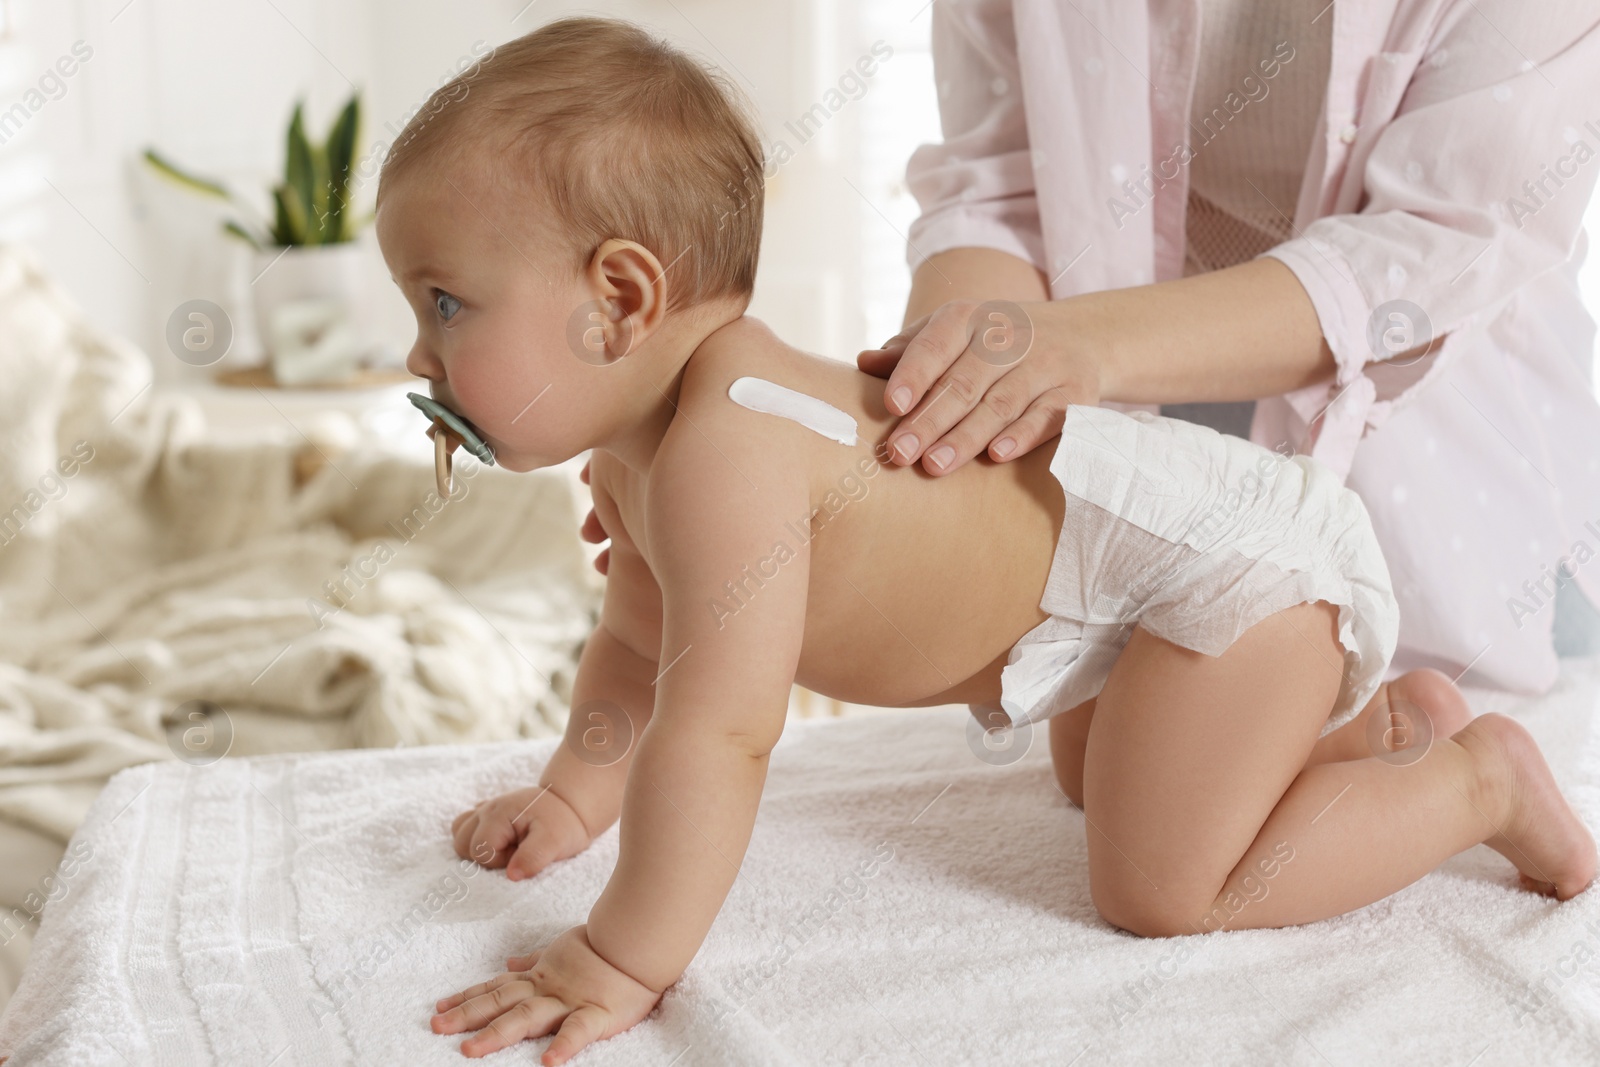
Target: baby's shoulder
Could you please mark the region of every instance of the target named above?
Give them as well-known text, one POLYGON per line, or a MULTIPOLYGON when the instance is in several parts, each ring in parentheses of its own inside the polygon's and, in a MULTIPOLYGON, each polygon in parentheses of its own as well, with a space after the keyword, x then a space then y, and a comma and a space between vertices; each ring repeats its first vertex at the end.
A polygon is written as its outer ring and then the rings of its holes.
POLYGON ((809 463, 803 432, 792 421, 775 418, 736 401, 731 390, 740 379, 758 377, 787 381, 804 380, 814 359, 786 344, 761 321, 744 316, 718 329, 703 342, 684 367, 677 400, 677 410, 664 447, 677 462, 711 463, 745 469, 754 463, 764 470, 773 462, 804 465, 809 463))
POLYGON ((733 511, 761 510, 769 516, 774 505, 805 507, 815 449, 803 437, 808 432, 787 419, 778 419, 735 402, 728 390, 740 378, 782 370, 793 379, 792 364, 807 357, 779 340, 762 322, 744 317, 719 329, 704 342, 685 365, 675 400, 676 410, 651 467, 648 490, 652 517, 698 510, 698 522, 711 513, 731 520, 733 511))
POLYGON ((787 364, 795 350, 786 344, 764 323, 748 316, 741 317, 719 328, 702 341, 685 366, 680 391, 679 407, 692 405, 703 414, 734 413, 737 406, 727 403, 728 389, 739 377, 749 375, 758 369, 787 364))

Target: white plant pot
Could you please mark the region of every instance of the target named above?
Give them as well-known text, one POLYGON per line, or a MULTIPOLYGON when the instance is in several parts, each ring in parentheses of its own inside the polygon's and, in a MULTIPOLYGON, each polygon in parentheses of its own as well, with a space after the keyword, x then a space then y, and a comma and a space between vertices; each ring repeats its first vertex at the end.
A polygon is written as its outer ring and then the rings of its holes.
POLYGON ((291 386, 341 382, 351 377, 368 353, 366 311, 361 249, 354 241, 331 245, 267 249, 253 254, 252 302, 260 341, 279 384, 291 386))

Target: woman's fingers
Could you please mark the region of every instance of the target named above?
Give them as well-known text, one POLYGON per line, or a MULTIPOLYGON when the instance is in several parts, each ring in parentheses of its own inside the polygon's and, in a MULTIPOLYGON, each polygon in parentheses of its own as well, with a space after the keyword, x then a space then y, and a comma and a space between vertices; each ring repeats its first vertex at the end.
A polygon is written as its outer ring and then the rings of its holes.
POLYGON ((582 540, 592 543, 598 543, 607 539, 609 535, 606 532, 598 517, 596 510, 591 508, 580 528, 580 536, 582 540))
MULTIPOLYGON (((996 395, 991 395, 1011 369, 981 358, 964 349, 935 382, 932 388, 889 434, 893 461, 906 466, 934 449, 935 442, 952 449, 957 444, 967 450, 962 461, 986 446, 990 439, 1024 410, 1031 397, 1023 397, 1026 387, 1021 380, 1011 384, 996 395), (957 441, 941 441, 950 429, 970 416, 975 418, 957 441), (989 435, 973 440, 987 429, 989 435)), ((952 457, 941 453, 945 466, 924 464, 934 474, 953 469, 952 457)), ((918 354, 915 341, 902 359, 902 367, 918 354)), ((891 377, 891 388, 900 388, 891 377)))
POLYGON ((1052 389, 1035 399, 1023 416, 1002 431, 989 446, 989 454, 998 462, 1019 457, 1059 434, 1063 428, 1067 401, 1060 389, 1052 389))
POLYGON ((604 575, 608 574, 610 549, 607 547, 600 552, 593 562, 594 567, 600 574, 604 575))
POLYGON ((894 339, 891 344, 905 338, 902 355, 885 388, 885 404, 891 413, 908 415, 927 399, 931 387, 942 382, 969 346, 972 332, 971 317, 976 304, 970 301, 955 301, 941 306, 930 315, 909 327, 894 339))
MULTIPOLYGON (((968 371, 959 360, 951 375, 970 375, 984 391, 974 407, 970 402, 968 390, 953 386, 947 395, 957 402, 941 407, 931 406, 925 420, 914 424, 918 429, 930 427, 923 457, 924 468, 934 474, 943 474, 955 469, 986 449, 1017 422, 1033 401, 1036 385, 1023 373, 995 367, 1000 376, 986 388, 981 377, 985 364, 980 361, 968 371), (951 429, 939 437, 940 427, 953 425, 951 429)), ((1006 435, 1018 444, 1017 432, 1006 435)))
POLYGON ((857 364, 860 371, 881 378, 888 378, 898 364, 904 349, 869 349, 858 353, 857 364))
POLYGON ((920 460, 928 474, 941 475, 955 470, 985 450, 996 462, 1016 459, 1059 433, 1068 404, 1097 404, 1100 400, 1100 370, 1092 352, 1058 344, 1035 345, 1034 322, 1027 308, 1003 301, 954 301, 941 306, 904 346, 886 387, 891 411, 898 410, 893 398, 916 395, 916 403, 888 435, 891 460, 901 466, 920 460))
POLYGON ((1064 390, 1049 383, 1039 365, 1024 367, 1020 365, 1005 372, 987 391, 979 403, 946 434, 926 447, 924 468, 936 475, 949 473, 985 450, 996 462, 1018 458, 1061 431, 1068 399, 1064 390))

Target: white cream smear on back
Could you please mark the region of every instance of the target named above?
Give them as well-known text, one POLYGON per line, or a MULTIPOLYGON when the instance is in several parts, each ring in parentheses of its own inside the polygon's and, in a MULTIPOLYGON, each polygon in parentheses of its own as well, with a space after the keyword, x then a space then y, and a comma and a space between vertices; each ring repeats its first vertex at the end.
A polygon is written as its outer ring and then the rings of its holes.
POLYGON ((728 395, 733 401, 751 410, 775 415, 795 421, 820 434, 845 445, 855 445, 857 438, 857 421, 845 412, 819 399, 764 379, 746 376, 737 379, 729 386, 728 395))

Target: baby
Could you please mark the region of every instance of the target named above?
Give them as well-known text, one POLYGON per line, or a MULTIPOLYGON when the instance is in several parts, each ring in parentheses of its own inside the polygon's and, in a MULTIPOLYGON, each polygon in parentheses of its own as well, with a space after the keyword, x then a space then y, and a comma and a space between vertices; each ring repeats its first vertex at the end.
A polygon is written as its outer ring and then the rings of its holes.
MULTIPOLYGON (((1450 856, 1484 842, 1516 864, 1525 886, 1566 900, 1589 885, 1597 863, 1591 835, 1566 804, 1530 735, 1508 717, 1471 714, 1450 680, 1429 670, 1382 682, 1395 641, 1397 609, 1362 503, 1318 464, 1172 419, 1072 406, 1057 444, 999 466, 983 457, 940 479, 887 461, 883 383, 849 365, 796 350, 744 313, 753 288, 762 218, 762 150, 751 119, 723 78, 632 25, 568 18, 500 47, 404 130, 382 173, 376 228, 387 264, 418 318, 408 368, 479 431, 501 466, 523 472, 590 453, 588 539, 609 539, 602 618, 583 650, 567 736, 533 786, 485 801, 453 822, 456 851, 522 879, 582 850, 620 818, 619 862, 585 922, 508 964, 508 972, 437 1002, 435 1032, 479 1031, 460 1046, 473 1057, 554 1032, 541 1062, 552 1065, 641 1021, 695 956, 739 871, 793 684, 849 702, 902 707, 967 703, 987 730, 1025 732, 1046 719, 1059 789, 1086 813, 1091 899, 1109 924, 1149 937, 1305 923, 1357 909, 1406 887, 1450 856), (1240 906, 1260 871, 1274 891, 1240 906)), ((1014 311, 979 308, 973 334, 999 358, 1017 358, 1014 311)))

